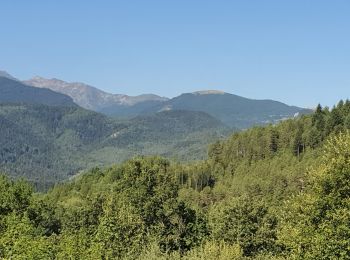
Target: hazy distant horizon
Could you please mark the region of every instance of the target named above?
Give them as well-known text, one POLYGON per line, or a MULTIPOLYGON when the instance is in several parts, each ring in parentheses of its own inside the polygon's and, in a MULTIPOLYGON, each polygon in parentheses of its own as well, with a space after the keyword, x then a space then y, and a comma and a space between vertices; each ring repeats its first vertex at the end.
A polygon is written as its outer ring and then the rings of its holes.
POLYGON ((38 75, 47 78, 56 78, 70 82, 82 82, 96 87, 107 92, 134 95, 149 93, 170 97, 199 90, 214 89, 253 99, 271 99, 302 107, 314 107, 319 103, 325 106, 332 106, 342 99, 349 98, 350 80, 350 15, 350 2, 341 0, 331 1, 282 1, 273 0, 251 2, 243 1, 189 1, 181 0, 172 2, 156 0, 144 1, 62 1, 54 3, 42 0, 30 1, 4 0, 0 12, 0 21, 3 25, 3 37, 0 43, 1 69, 22 80, 38 75))
MULTIPOLYGON (((29 80, 34 78, 37 77, 44 78, 50 80, 56 79, 57 80, 61 80, 67 83, 82 83, 87 85, 91 87, 94 87, 107 93, 114 94, 122 94, 130 96, 147 95, 156 95, 165 98, 171 99, 179 96, 182 94, 192 93, 199 92, 209 92, 207 91, 214 92, 220 92, 228 94, 232 94, 235 95, 240 96, 235 93, 224 91, 220 89, 195 89, 191 91, 179 93, 173 96, 163 96, 158 94, 154 92, 146 93, 142 93, 134 95, 130 95, 129 93, 125 92, 111 92, 107 91, 102 88, 88 84, 84 82, 78 81, 71 81, 71 82, 60 79, 56 77, 47 78, 39 75, 36 75, 30 78, 26 79, 21 79, 9 73, 12 76, 18 80, 23 81, 29 80)), ((249 97, 243 96, 240 97, 242 97, 254 100, 265 100, 263 99, 257 99, 249 97)), ((316 108, 316 105, 312 107, 302 107, 312 109, 316 108)), ((295 104, 284 103, 291 106, 295 106, 295 104)), ((3 71, 8 73, 7 71, 0 69, 0 72, 3 71)), ((264 99, 267 100, 271 100, 269 97, 268 99, 264 99)), ((274 100, 274 101, 278 101, 283 102, 279 100, 274 100)), ((320 104, 323 106, 325 105, 320 104)))
MULTIPOLYGON (((223 90, 219 88, 205 89, 196 89, 190 90, 186 92, 180 92, 171 96, 162 95, 155 92, 142 92, 135 94, 131 94, 127 92, 114 92, 107 90, 102 87, 93 85, 86 82, 80 81, 79 80, 67 81, 67 80, 55 77, 45 77, 41 75, 35 75, 31 77, 25 79, 17 77, 13 74, 5 70, 0 68, 0 71, 3 71, 8 73, 15 78, 21 81, 25 81, 31 79, 35 77, 39 77, 47 79, 54 79, 61 80, 68 83, 82 83, 106 92, 106 93, 115 94, 123 94, 131 96, 145 95, 149 94, 153 94, 162 97, 171 99, 176 97, 182 94, 198 92, 203 91, 217 91, 235 95, 250 99, 257 100, 272 100, 281 102, 291 106, 298 106, 304 108, 314 109, 319 104, 321 104, 323 108, 324 107, 332 107, 337 104, 340 100, 340 99, 345 100, 347 99, 345 98, 341 98, 334 103, 329 105, 320 103, 320 102, 317 103, 312 106, 303 106, 287 102, 282 101, 277 99, 269 98, 258 98, 247 96, 241 95, 236 93, 223 90)), ((115 89, 119 89, 123 90, 123 88, 117 88, 115 89)))

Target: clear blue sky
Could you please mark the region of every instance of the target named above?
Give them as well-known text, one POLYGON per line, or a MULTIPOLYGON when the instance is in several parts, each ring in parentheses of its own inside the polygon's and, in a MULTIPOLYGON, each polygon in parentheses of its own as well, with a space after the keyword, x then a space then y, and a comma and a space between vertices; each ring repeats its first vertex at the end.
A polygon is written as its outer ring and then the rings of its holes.
POLYGON ((350 98, 350 0, 344 0, 239 0, 138 0, 109 1, 103 0, 56 0, 2 0, 0 7, 0 68, 21 79, 27 79, 35 75, 59 78, 68 81, 81 81, 110 92, 130 94, 152 93, 172 97, 181 93, 204 89, 216 89, 256 99, 275 99, 289 104, 311 107, 319 102, 331 106, 341 98, 350 98))

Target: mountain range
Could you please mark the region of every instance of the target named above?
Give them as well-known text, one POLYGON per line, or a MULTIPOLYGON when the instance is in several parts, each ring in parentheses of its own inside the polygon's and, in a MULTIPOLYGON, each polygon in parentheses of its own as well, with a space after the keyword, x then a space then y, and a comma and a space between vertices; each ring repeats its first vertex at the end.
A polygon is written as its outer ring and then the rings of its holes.
POLYGON ((50 89, 59 93, 61 93, 71 97, 75 103, 84 108, 109 115, 112 115, 120 117, 127 117, 136 116, 146 109, 153 106, 168 100, 167 98, 162 97, 152 94, 145 94, 137 96, 130 96, 122 94, 114 94, 108 93, 96 88, 83 83, 76 82, 70 83, 57 79, 46 79, 38 76, 23 82, 25 84, 44 89, 50 89))
POLYGON ((188 93, 169 99, 150 94, 133 97, 119 94, 110 94, 82 83, 68 83, 55 79, 48 80, 37 77, 28 81, 21 81, 4 72, 0 72, 0 170, 13 177, 21 177, 25 173, 25 178, 36 184, 39 189, 45 189, 82 171, 95 166, 104 166, 123 161, 137 155, 159 155, 181 161, 196 160, 206 158, 208 145, 229 135, 233 131, 256 125, 276 122, 298 114, 310 111, 271 100, 253 100, 218 91, 203 91, 188 93))
POLYGON ((82 108, 73 102, 72 98, 48 89, 28 86, 18 80, 7 77, 0 77, 0 172, 4 172, 15 178, 23 177, 35 184, 37 188, 43 190, 78 173, 82 170, 97 166, 104 166, 123 161, 137 155, 160 155, 177 160, 186 161, 206 158, 206 148, 208 144, 226 136, 232 131, 219 120, 204 112, 175 110, 137 116, 127 119, 118 119, 82 108))
POLYGON ((200 111, 205 112, 214 117, 220 120, 226 125, 240 129, 248 128, 254 125, 260 125, 270 123, 275 123, 286 118, 289 118, 299 114, 310 113, 310 109, 305 109, 294 106, 289 106, 280 102, 271 100, 255 100, 246 98, 216 90, 199 91, 191 93, 185 93, 171 99, 151 94, 146 94, 138 96, 131 96, 120 94, 110 94, 96 88, 83 83, 69 83, 56 79, 47 79, 40 77, 35 77, 23 83, 40 88, 46 88, 69 96, 81 107, 112 116, 126 118, 146 114, 150 114, 168 110, 179 110, 200 111))
POLYGON ((42 104, 56 106, 78 106, 74 103, 72 98, 68 96, 51 90, 46 88, 42 89, 23 84, 19 81, 12 79, 8 77, 0 77, 0 103, 21 103, 38 104, 42 104))
POLYGON ((207 91, 199 91, 192 93, 186 93, 157 105, 147 110, 147 112, 153 112, 169 110, 177 110, 202 111, 207 113, 220 120, 227 125, 231 127, 235 127, 240 129, 247 128, 256 125, 275 123, 281 120, 305 113, 309 113, 307 109, 291 106, 272 100, 254 100, 215 90, 211 90, 207 91))

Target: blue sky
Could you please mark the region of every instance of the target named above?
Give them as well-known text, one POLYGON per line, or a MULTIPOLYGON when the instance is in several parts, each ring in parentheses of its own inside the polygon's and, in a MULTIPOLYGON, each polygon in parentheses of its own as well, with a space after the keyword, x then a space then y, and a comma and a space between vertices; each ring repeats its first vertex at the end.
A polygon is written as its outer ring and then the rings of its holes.
POLYGON ((133 95, 144 93, 153 93, 164 96, 172 97, 181 93, 204 89, 217 89, 255 99, 274 99, 290 104, 308 107, 313 107, 319 102, 330 107, 340 99, 350 98, 350 1, 346 0, 240 0, 149 0, 99 1, 2 0, 0 8, 0 70, 4 70, 21 79, 27 79, 35 75, 59 78, 68 81, 81 81, 113 93, 123 93, 133 95))

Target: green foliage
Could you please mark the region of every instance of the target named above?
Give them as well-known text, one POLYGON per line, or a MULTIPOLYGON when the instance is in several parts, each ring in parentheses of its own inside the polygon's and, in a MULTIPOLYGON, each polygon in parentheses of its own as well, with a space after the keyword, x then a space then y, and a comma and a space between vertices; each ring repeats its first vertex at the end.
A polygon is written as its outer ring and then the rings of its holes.
POLYGON ((245 259, 243 256, 241 248, 237 245, 230 245, 222 241, 206 241, 206 242, 186 253, 181 255, 177 252, 174 252, 166 254, 160 251, 159 251, 158 247, 151 243, 141 254, 137 259, 141 260, 145 259, 156 260, 164 260, 171 259, 178 260, 182 259, 187 260, 217 259, 218 260, 241 260, 245 259))
MULTIPOLYGON (((256 127, 233 135, 225 141, 215 143, 209 148, 207 160, 180 164, 158 157, 137 157, 106 169, 95 168, 55 187, 45 194, 34 193, 30 185, 21 180, 14 181, 0 175, 0 258, 9 259, 243 259, 349 259, 350 215, 350 133, 347 129, 350 110, 350 102, 341 102, 331 111, 318 107, 314 115, 284 121, 275 126, 256 127)), ((93 135, 93 131, 80 136, 84 141, 93 135)), ((71 125, 79 130, 83 127, 71 125)))
POLYGON ((122 121, 105 117, 103 115, 76 107, 56 107, 33 104, 0 104, 0 169, 15 178, 22 177, 24 172, 27 179, 31 181, 38 190, 46 190, 56 183, 69 178, 88 168, 120 162, 135 156, 144 154, 151 155, 161 155, 182 161, 205 158, 206 144, 230 133, 228 128, 214 118, 202 112, 178 111, 169 111, 122 121))
POLYGON ((312 183, 308 191, 304 192, 287 204, 286 209, 287 213, 283 217, 283 225, 281 225, 280 240, 287 247, 289 254, 293 254, 297 259, 349 259, 350 251, 350 185, 350 133, 346 132, 330 139, 325 146, 324 156, 322 162, 317 168, 310 172, 312 183))
POLYGON ((22 180, 15 182, 11 181, 3 175, 0 175, 0 187, 1 191, 0 196, 0 257, 7 259, 47 259, 52 258, 54 253, 53 249, 54 245, 54 235, 50 238, 46 237, 42 229, 38 227, 40 223, 33 223, 28 214, 29 209, 32 205, 32 187, 22 180))
POLYGON ((120 201, 116 200, 107 201, 107 202, 99 222, 94 240, 94 245, 100 254, 100 258, 107 259, 114 259, 129 256, 133 256, 137 254, 141 248, 139 245, 146 243, 146 224, 136 210, 137 210, 126 202, 120 201))
POLYGON ((3 219, 2 224, 2 230, 0 238, 0 257, 7 259, 52 259, 55 253, 53 241, 54 237, 48 238, 44 236, 40 236, 37 232, 35 227, 31 223, 29 219, 25 216, 21 217, 14 214, 10 214, 3 219))
POLYGON ((210 223, 213 236, 216 241, 222 240, 231 245, 238 244, 242 250, 243 254, 247 256, 253 256, 262 251, 272 252, 276 251, 276 247, 275 243, 276 239, 276 232, 277 220, 275 216, 268 212, 268 206, 264 204, 264 203, 253 198, 243 197, 238 197, 228 201, 227 205, 216 204, 210 211, 210 223))
POLYGON ((0 215, 6 215, 12 213, 16 213, 20 214, 24 212, 29 206, 30 200, 32 193, 32 187, 25 182, 26 181, 21 180, 14 182, 10 180, 6 177, 4 175, 0 175, 0 191, 1 189, 0 198, 0 215))

